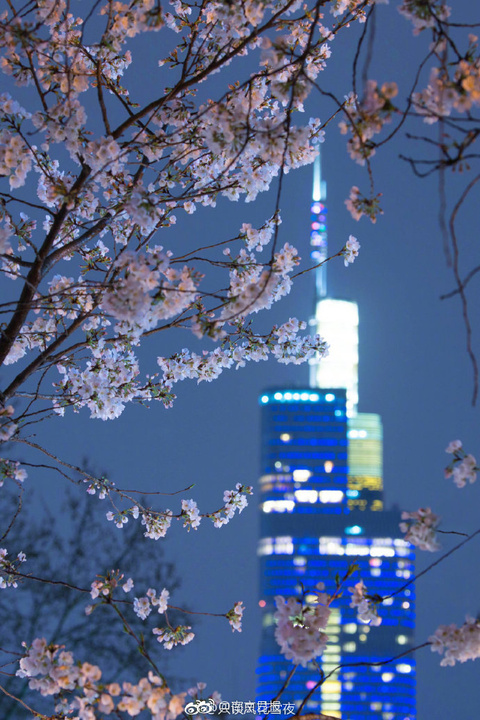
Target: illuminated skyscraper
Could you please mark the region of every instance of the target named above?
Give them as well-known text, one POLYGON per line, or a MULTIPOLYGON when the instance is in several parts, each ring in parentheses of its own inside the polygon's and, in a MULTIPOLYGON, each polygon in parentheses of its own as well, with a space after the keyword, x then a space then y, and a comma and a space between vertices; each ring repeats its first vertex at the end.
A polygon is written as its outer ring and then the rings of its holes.
MULTIPOLYGON (((258 551, 261 571, 260 604, 264 609, 261 654, 258 666, 258 700, 272 700, 284 683, 291 666, 282 655, 274 638, 275 595, 296 596, 321 581, 333 593, 336 575, 343 577, 353 561, 360 571, 347 582, 347 588, 362 578, 370 592, 386 598, 379 609, 383 624, 372 628, 357 621, 356 610, 349 607, 349 592, 334 604, 327 630, 330 640, 323 655, 306 668, 298 667, 281 699, 298 705, 323 673, 328 677, 308 701, 304 713, 320 711, 343 720, 415 720, 415 660, 409 655, 384 664, 414 646, 415 586, 407 584, 415 572, 413 548, 398 534, 398 513, 383 510, 382 427, 380 416, 358 412, 358 308, 353 302, 326 297, 326 265, 317 268, 315 328, 331 345, 330 357, 311 366, 310 388, 287 388, 267 390, 260 397, 262 417, 262 451, 260 489, 261 535, 258 551)), ((327 257, 325 186, 316 162, 312 211, 312 257, 319 263, 327 257)))

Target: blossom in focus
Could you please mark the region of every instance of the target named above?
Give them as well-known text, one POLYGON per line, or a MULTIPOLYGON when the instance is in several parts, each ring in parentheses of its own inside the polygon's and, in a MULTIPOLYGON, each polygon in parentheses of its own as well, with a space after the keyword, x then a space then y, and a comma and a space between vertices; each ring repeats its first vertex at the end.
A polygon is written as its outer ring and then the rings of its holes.
POLYGON ((156 635, 159 643, 163 643, 164 649, 171 649, 178 644, 185 645, 192 641, 195 633, 191 632, 191 626, 179 626, 173 629, 165 628, 154 628, 152 632, 156 635))
POLYGON ((4 548, 0 548, 0 589, 4 589, 8 587, 16 588, 18 585, 18 576, 17 574, 19 565, 27 560, 26 556, 24 552, 19 552, 15 559, 9 559, 7 550, 4 548))
POLYGON ((342 249, 342 254, 344 257, 344 261, 345 267, 354 262, 355 259, 358 255, 360 247, 360 244, 356 238, 352 235, 350 235, 348 240, 343 250, 342 249))
POLYGON ((210 516, 213 520, 214 526, 218 528, 228 523, 234 515, 237 509, 240 514, 248 503, 246 495, 252 494, 253 490, 251 486, 245 486, 237 482, 235 490, 225 490, 223 499, 225 504, 223 508, 210 516))
POLYGON ((133 607, 135 613, 140 619, 145 620, 151 612, 150 602, 148 597, 143 597, 139 598, 134 598, 134 602, 133 607))
POLYGON ((168 602, 170 595, 168 590, 164 588, 161 592, 160 596, 157 597, 155 589, 149 588, 147 591, 147 595, 153 607, 157 607, 157 613, 161 614, 165 613, 168 607, 168 602))
POLYGON ((198 508, 197 504, 194 500, 190 499, 191 500, 182 500, 182 515, 184 519, 184 527, 192 528, 197 529, 200 523, 201 519, 198 508))
MULTIPOLYGON (((19 462, 3 458, 0 458, 0 487, 2 487, 5 479, 11 479, 18 482, 17 483, 25 481, 28 473, 21 467, 19 462)), ((1 435, 1 429, 0 431, 0 437, 1 435)))
POLYGON ((242 632, 242 618, 245 609, 241 600, 235 603, 235 604, 232 610, 229 611, 226 616, 233 631, 242 632))

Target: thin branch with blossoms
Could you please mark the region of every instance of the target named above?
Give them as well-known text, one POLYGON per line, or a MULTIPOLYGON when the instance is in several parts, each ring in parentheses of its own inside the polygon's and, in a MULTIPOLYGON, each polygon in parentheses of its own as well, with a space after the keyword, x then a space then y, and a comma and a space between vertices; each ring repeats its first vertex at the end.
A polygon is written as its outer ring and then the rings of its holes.
MULTIPOLYGON (((362 662, 343 663, 337 666, 325 675, 316 683, 314 687, 310 689, 303 699, 297 711, 298 715, 292 716, 299 719, 307 717, 309 716, 301 715, 301 712, 314 693, 319 689, 326 680, 334 675, 341 669, 347 667, 378 667, 388 664, 408 655, 415 651, 431 645, 432 643, 428 641, 414 648, 411 648, 391 658, 377 662, 361 661, 362 662)), ((329 718, 329 716, 322 716, 318 716, 323 720, 323 718, 329 718)))
POLYGON ((480 534, 480 528, 470 534, 463 540, 430 564, 423 570, 416 574, 398 589, 394 592, 388 595, 383 597, 383 600, 394 597, 411 585, 417 580, 442 562, 448 557, 459 550, 462 547, 480 534))
POLYGON ((470 320, 467 297, 465 293, 460 275, 459 264, 459 248, 455 225, 457 218, 459 212, 468 195, 480 179, 480 173, 470 181, 459 199, 455 205, 449 220, 449 229, 452 247, 452 267, 462 304, 462 312, 466 333, 466 349, 471 362, 473 374, 473 382, 472 405, 475 406, 478 394, 479 376, 478 362, 472 344, 472 337, 473 333, 470 320))

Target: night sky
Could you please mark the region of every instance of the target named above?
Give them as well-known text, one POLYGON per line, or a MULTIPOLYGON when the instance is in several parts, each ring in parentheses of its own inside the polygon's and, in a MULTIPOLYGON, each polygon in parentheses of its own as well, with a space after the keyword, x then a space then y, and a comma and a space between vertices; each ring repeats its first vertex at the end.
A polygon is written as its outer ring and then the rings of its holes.
MULTIPOLYGON (((373 170, 384 214, 374 226, 366 219, 356 223, 343 206, 352 184, 366 188, 366 172, 350 160, 335 121, 328 127, 322 153, 323 175, 327 182, 330 253, 338 252, 352 233, 362 244, 358 260, 346 269, 339 257, 328 265, 329 295, 357 301, 360 315, 360 411, 380 413, 384 427, 384 480, 386 505, 411 510, 427 505, 443 517, 442 529, 471 532, 477 528, 479 483, 460 490, 442 476, 448 457, 443 450, 452 439, 462 439, 466 450, 480 457, 479 408, 471 405, 473 386, 459 298, 440 301, 440 296, 454 288, 453 272, 447 265, 439 226, 438 176, 419 180, 397 155, 424 152, 418 144, 406 141, 404 129, 373 158, 373 170)), ((172 492, 196 483, 186 496, 196 499, 202 512, 219 508, 224 491, 239 482, 256 485, 259 472, 259 395, 264 387, 308 384, 308 366, 282 366, 271 361, 224 373, 216 382, 197 385, 189 380, 177 385, 177 399, 172 409, 128 407, 120 419, 110 422, 88 420, 86 411, 38 428, 37 439, 79 464, 85 455, 121 487, 172 492)), ((242 635, 232 633, 225 619, 206 618, 196 623, 197 638, 189 646, 172 651, 171 672, 189 680, 206 680, 208 690, 218 689, 226 700, 254 700, 254 673, 259 640, 256 545, 258 532, 258 495, 252 497, 247 509, 221 530, 204 521, 199 530, 187 533, 177 523, 162 543, 183 581, 171 602, 207 612, 225 612, 242 598, 247 608, 242 635)), ((476 615, 480 611, 478 565, 479 537, 417 583, 417 641, 422 644, 440 623, 462 625, 466 614, 476 615)), ((480 702, 479 665, 471 662, 452 668, 440 668, 440 657, 426 648, 418 654, 418 717, 423 720, 475 719, 480 702)), ((381 82, 400 79, 401 94, 411 85, 419 41, 412 36, 411 26, 392 8, 378 7, 377 41, 370 76, 381 82)), ((193 216, 179 219, 167 240, 203 243, 235 235, 242 222, 260 223, 274 211, 273 191, 253 205, 220 201, 216 209, 199 209, 193 216)), ((308 166, 285 177, 279 244, 291 242, 305 259, 308 255, 312 169, 308 166)), ((307 320, 312 311, 314 276, 307 273, 295 283, 292 294, 278 304, 264 319, 279 323, 293 316, 307 320)), ((478 190, 466 205, 459 221, 461 267, 465 273, 479 263, 478 190)), ((168 339, 154 336, 143 348, 144 369, 155 370, 155 358, 188 346, 192 336, 180 330, 168 339)), ((331 83, 348 81, 353 47, 336 47, 327 76, 331 83)), ((476 351, 480 348, 478 277, 471 282, 469 299, 476 351)), ((448 203, 452 207, 471 175, 447 175, 448 203)), ((325 119, 330 110, 319 95, 312 95, 306 113, 325 119)), ((105 532, 121 532, 103 518, 108 508, 92 498, 98 505, 98 522, 105 522, 105 532)), ((440 555, 418 552, 418 570, 440 555)), ((45 483, 45 496, 60 489, 60 481, 54 478, 45 483)), ((455 536, 442 536, 444 551, 456 544, 455 536)), ((166 499, 166 506, 178 510, 180 497, 166 499)), ((469 8, 465 0, 455 7, 469 8)), ((173 689, 184 690, 183 682, 173 689)))

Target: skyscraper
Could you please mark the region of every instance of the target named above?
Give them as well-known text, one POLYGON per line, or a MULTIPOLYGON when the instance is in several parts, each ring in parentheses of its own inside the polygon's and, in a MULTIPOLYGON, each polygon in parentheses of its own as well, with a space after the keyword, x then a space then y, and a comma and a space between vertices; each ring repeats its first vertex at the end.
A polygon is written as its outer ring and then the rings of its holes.
MULTIPOLYGON (((260 490, 261 534, 258 551, 260 562, 260 605, 264 608, 261 653, 258 666, 258 700, 273 700, 285 681, 292 664, 284 658, 274 637, 275 596, 299 596, 304 588, 313 589, 319 581, 325 583, 327 591, 334 592, 336 575, 342 578, 353 561, 359 571, 346 582, 348 588, 362 578, 369 591, 385 598, 379 609, 383 623, 377 628, 358 622, 356 608, 350 608, 348 591, 334 603, 327 630, 330 640, 322 656, 305 668, 298 667, 282 696, 282 702, 300 703, 323 673, 327 678, 309 699, 304 712, 320 711, 343 720, 415 720, 415 660, 406 652, 414 645, 415 599, 413 583, 414 555, 411 546, 398 534, 399 513, 383 510, 382 425, 379 415, 358 412, 358 310, 355 303, 327 297, 325 264, 316 270, 316 304, 314 325, 331 346, 330 357, 312 365, 309 388, 279 388, 265 391, 260 398, 262 417, 262 448, 260 490), (404 652, 404 657, 388 662, 404 652)), ((326 194, 319 163, 315 163, 311 238, 313 258, 320 264, 327 257, 326 194)))

